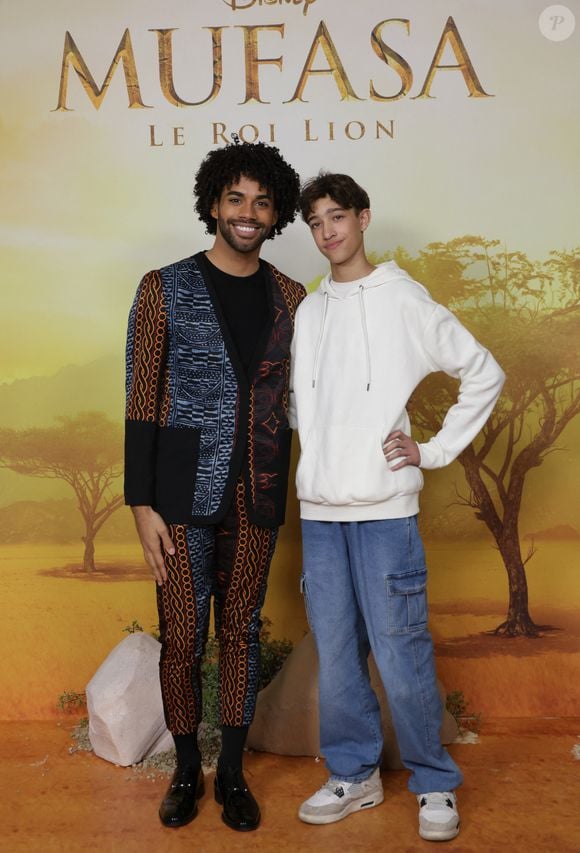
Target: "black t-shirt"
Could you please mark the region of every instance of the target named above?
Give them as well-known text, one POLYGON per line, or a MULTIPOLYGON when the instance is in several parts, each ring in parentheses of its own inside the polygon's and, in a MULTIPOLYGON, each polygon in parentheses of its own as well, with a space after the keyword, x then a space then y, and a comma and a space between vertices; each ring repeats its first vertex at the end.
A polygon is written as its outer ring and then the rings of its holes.
POLYGON ((257 347, 265 330, 269 315, 264 264, 260 262, 259 268, 253 275, 241 277, 225 273, 214 265, 204 256, 211 275, 211 281, 214 287, 232 339, 244 369, 247 374, 257 347))

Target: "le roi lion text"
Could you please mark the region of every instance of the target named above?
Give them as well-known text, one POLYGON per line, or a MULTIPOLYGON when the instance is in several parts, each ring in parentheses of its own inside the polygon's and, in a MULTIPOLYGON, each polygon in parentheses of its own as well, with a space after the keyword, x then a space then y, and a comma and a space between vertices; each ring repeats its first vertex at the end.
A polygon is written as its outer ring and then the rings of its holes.
MULTIPOLYGON (((245 85, 245 92, 238 105, 272 103, 263 97, 260 82, 260 70, 263 65, 283 69, 283 56, 261 56, 259 48, 259 36, 263 31, 276 32, 284 39, 285 23, 267 25, 217 26, 203 27, 210 33, 213 76, 210 92, 198 100, 187 100, 178 91, 173 72, 173 36, 175 29, 152 29, 157 38, 160 90, 166 101, 178 108, 200 107, 216 100, 220 94, 223 78, 223 31, 229 29, 242 30, 246 74, 241 77, 245 85)), ((154 105, 144 102, 129 29, 125 29, 102 84, 98 85, 70 32, 65 35, 58 100, 56 111, 72 110, 67 104, 70 67, 74 69, 93 107, 100 109, 117 67, 122 64, 128 99, 128 107, 132 109, 153 109, 154 105)), ((367 100, 355 91, 326 24, 322 19, 318 25, 292 93, 282 104, 309 101, 305 96, 310 78, 328 77, 332 79, 339 99, 343 101, 362 101, 367 100), (326 63, 320 68, 320 53, 326 63)), ((432 98, 431 89, 439 70, 456 71, 462 75, 468 96, 475 98, 492 97, 483 88, 453 18, 448 17, 421 87, 413 99, 432 98), (443 65, 442 58, 447 48, 453 52, 456 63, 443 65)), ((397 26, 405 28, 407 35, 411 35, 411 21, 403 18, 391 18, 379 22, 370 33, 370 45, 377 57, 398 76, 398 90, 391 92, 379 91, 373 80, 369 80, 368 99, 377 102, 390 102, 406 97, 412 89, 414 78, 410 63, 385 42, 384 34, 388 27, 397 26)), ((214 144, 218 144, 225 131, 218 122, 213 122, 214 144)), ((353 126, 343 131, 346 138, 360 137, 361 131, 353 126)), ((305 120, 305 140, 315 141, 309 120, 305 120)), ((151 146, 155 144, 155 125, 152 126, 151 146)), ((254 125, 248 125, 246 133, 252 135, 254 125)), ((273 127, 269 124, 267 132, 272 139, 273 127)), ((376 128, 378 139, 380 127, 376 128)))

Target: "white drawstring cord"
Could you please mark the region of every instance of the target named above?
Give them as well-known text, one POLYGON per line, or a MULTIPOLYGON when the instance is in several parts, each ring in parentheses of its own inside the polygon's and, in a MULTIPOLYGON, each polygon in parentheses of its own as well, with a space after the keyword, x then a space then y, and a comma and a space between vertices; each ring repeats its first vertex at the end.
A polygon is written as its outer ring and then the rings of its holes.
POLYGON ((364 289, 363 285, 361 283, 358 289, 359 305, 365 345, 365 350, 367 373, 367 383, 366 387, 367 393, 370 389, 371 383, 371 371, 370 348, 367 325, 363 293, 364 289))
POLYGON ((324 331, 326 319, 329 297, 327 291, 324 294, 324 303, 322 319, 320 331, 316 348, 314 362, 312 380, 312 388, 315 388, 316 384, 319 359, 324 331))

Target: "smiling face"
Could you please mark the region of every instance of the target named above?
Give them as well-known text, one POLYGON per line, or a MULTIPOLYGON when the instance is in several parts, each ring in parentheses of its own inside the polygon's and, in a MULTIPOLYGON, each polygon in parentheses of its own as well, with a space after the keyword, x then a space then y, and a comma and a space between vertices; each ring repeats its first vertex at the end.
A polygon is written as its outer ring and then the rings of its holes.
POLYGON ((364 233, 370 221, 370 210, 366 209, 358 212, 353 208, 346 209, 342 207, 328 195, 314 201, 307 222, 317 246, 321 252, 330 262, 333 274, 343 268, 351 268, 367 264, 364 249, 364 233))
POLYGON ((214 201, 210 213, 217 220, 217 243, 224 243, 236 252, 244 254, 258 253, 262 244, 268 237, 277 220, 273 197, 270 191, 261 186, 255 181, 242 175, 239 181, 224 189, 219 200, 214 201))

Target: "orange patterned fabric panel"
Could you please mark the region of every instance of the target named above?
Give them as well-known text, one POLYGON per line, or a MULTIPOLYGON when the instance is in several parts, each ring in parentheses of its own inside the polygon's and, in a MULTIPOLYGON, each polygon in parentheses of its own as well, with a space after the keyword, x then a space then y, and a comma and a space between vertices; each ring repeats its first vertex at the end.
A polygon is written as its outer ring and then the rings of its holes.
POLYGON ((246 507, 244 482, 239 478, 233 501, 223 521, 215 526, 170 525, 170 533, 176 548, 175 556, 165 555, 168 580, 156 590, 162 648, 160 667, 162 696, 167 724, 172 734, 190 734, 198 728, 202 713, 201 661, 207 637, 211 595, 215 595, 215 628, 219 643, 219 701, 221 724, 232 726, 248 726, 253 719, 259 682, 259 648, 260 614, 264 600, 269 569, 277 536, 277 530, 260 527, 250 522, 246 507))
POLYGON ((167 405, 163 405, 164 389, 164 359, 167 342, 167 318, 160 275, 155 271, 147 274, 141 282, 132 311, 134 328, 131 357, 131 363, 128 367, 129 384, 126 415, 127 419, 161 423, 160 410, 167 417, 167 405))

